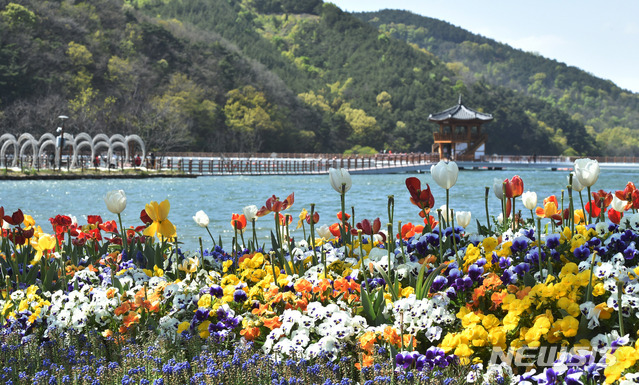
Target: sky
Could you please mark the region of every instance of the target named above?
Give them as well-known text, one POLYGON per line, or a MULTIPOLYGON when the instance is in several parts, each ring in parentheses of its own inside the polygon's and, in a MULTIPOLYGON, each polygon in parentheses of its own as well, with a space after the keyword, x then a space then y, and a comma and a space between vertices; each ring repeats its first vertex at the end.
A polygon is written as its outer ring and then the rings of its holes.
POLYGON ((525 51, 535 53, 584 70, 598 77, 610 80, 623 89, 639 93, 639 1, 633 0, 580 0, 556 0, 516 1, 490 0, 484 1, 468 0, 325 0, 333 3, 343 10, 349 12, 372 11, 384 9, 400 9, 445 21, 472 32, 525 51))

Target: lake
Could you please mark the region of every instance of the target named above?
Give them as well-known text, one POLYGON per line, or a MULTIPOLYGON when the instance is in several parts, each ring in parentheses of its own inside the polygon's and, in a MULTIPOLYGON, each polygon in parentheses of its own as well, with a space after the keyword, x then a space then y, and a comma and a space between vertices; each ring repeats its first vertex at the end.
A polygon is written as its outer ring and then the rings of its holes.
MULTIPOLYGON (((127 197, 127 206, 121 216, 125 227, 142 225, 139 215, 146 203, 168 199, 172 206, 168 217, 177 227, 178 238, 187 250, 199 250, 198 237, 202 238, 205 249, 212 245, 205 229, 199 227, 192 218, 198 210, 204 210, 212 220, 209 227, 216 240, 220 234, 227 249, 234 234, 230 221, 233 213, 242 213, 243 207, 251 204, 262 207, 270 196, 275 195, 284 200, 291 193, 295 193, 295 204, 285 212, 292 215, 291 235, 298 239, 302 239, 302 229, 294 230, 301 210, 305 207, 310 213, 310 204, 315 202, 315 209, 320 215, 319 225, 336 223, 340 204, 339 194, 332 189, 327 175, 314 176, 226 176, 220 177, 127 179, 31 181, 0 181, 0 204, 8 215, 19 208, 26 214, 32 215, 45 232, 53 232, 48 219, 58 214, 75 216, 80 224, 86 224, 87 215, 101 215, 104 221, 118 218, 107 210, 103 197, 108 190, 123 189, 127 197)), ((346 196, 347 213, 355 206, 356 221, 380 217, 384 230, 388 221, 387 201, 389 195, 395 196, 395 230, 400 219, 403 223, 422 223, 418 215, 419 209, 410 203, 404 179, 413 175, 421 180, 423 189, 428 182, 434 195, 436 209, 445 203, 445 192, 427 174, 352 175, 353 186, 346 196)), ((456 184, 450 191, 450 206, 456 211, 472 211, 472 219, 468 231, 476 230, 475 219, 485 224, 484 192, 486 186, 492 186, 494 178, 505 179, 518 175, 524 180, 524 191, 536 191, 539 206, 545 197, 555 194, 560 202, 562 188, 566 190, 568 172, 540 170, 461 170, 456 184)), ((592 191, 602 189, 608 191, 623 190, 628 181, 636 182, 637 173, 631 171, 603 170, 592 191)), ((256 223, 260 240, 270 246, 270 231, 273 227, 272 214, 258 219, 256 223)), ((491 191, 489 205, 491 215, 499 215, 500 203, 491 191)), ((526 218, 530 215, 519 200, 516 207, 526 218)), ((250 238, 250 224, 245 237, 250 238)), ((586 189, 582 193, 586 200, 586 189)))

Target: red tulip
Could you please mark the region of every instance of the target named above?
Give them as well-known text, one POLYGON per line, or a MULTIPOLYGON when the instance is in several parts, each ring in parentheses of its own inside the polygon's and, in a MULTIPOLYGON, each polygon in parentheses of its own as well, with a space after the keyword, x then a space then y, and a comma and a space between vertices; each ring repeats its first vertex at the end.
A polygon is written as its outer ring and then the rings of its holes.
POLYGON ((505 188, 505 196, 508 198, 513 198, 521 196, 523 193, 523 181, 517 174, 513 178, 504 180, 505 188))
POLYGON ((411 196, 410 199, 411 203, 412 203, 421 209, 427 211, 434 206, 434 198, 427 183, 427 189, 423 190, 421 188, 421 183, 419 179, 414 177, 408 177, 405 182, 409 192, 411 196))
POLYGON ((24 220, 24 216, 21 210, 19 208, 17 211, 12 214, 12 216, 5 216, 3 217, 4 221, 5 221, 11 225, 15 225, 14 226, 22 224, 24 220))
POLYGON ((621 213, 611 208, 611 209, 608 210, 608 217, 613 223, 618 224, 620 223, 622 216, 623 218, 623 213, 621 213))
POLYGON ((310 214, 307 214, 306 217, 306 222, 310 225, 311 223, 316 224, 319 222, 319 218, 320 218, 319 214, 316 211, 313 215, 312 219, 310 214))
POLYGON ((256 216, 259 217, 263 216, 271 212, 279 212, 285 210, 291 206, 294 202, 294 193, 292 193, 284 201, 280 201, 279 198, 274 195, 271 198, 267 199, 266 204, 257 212, 256 216))
POLYGON ((615 196, 619 199, 628 202, 625 208, 626 211, 631 208, 635 209, 639 208, 639 191, 632 182, 628 182, 624 190, 623 191, 619 190, 615 192, 615 196))

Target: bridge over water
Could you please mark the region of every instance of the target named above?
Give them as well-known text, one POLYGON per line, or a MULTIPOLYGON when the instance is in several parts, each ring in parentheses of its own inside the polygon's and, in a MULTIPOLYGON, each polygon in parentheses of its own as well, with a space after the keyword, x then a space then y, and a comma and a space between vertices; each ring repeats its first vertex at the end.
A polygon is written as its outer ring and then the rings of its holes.
MULTIPOLYGON (((171 170, 179 170, 187 173, 201 175, 288 175, 327 174, 329 168, 347 168, 351 174, 373 174, 429 172, 431 166, 439 161, 438 154, 384 154, 347 156, 339 154, 226 154, 170 153, 158 159, 156 168, 171 170)), ((516 169, 572 170, 575 157, 540 156, 484 156, 479 159, 473 160, 459 159, 455 161, 461 169, 474 170, 516 169)), ((631 157, 598 157, 601 169, 629 169, 639 171, 639 158, 631 157)))

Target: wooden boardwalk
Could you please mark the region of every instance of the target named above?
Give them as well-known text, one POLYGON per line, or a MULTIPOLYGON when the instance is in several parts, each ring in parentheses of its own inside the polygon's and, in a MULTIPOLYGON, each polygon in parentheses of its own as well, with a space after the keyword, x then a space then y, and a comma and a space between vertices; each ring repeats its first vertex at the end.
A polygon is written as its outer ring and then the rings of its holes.
MULTIPOLYGON (((177 153, 167 155, 157 159, 156 169, 181 171, 188 174, 221 176, 226 175, 312 175, 327 174, 330 168, 347 168, 351 174, 375 174, 429 172, 431 166, 439 161, 438 155, 422 154, 380 154, 365 156, 347 156, 336 154, 219 154, 177 153)), ((466 160, 462 159, 455 161, 461 169, 472 170, 529 169, 552 170, 572 170, 575 158, 565 157, 533 156, 486 156, 476 160, 466 160)), ((622 158, 597 158, 602 169, 627 169, 639 171, 639 158, 626 157, 622 158)))

